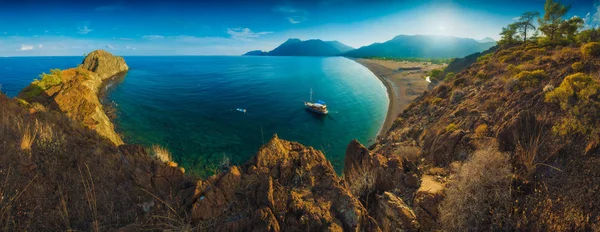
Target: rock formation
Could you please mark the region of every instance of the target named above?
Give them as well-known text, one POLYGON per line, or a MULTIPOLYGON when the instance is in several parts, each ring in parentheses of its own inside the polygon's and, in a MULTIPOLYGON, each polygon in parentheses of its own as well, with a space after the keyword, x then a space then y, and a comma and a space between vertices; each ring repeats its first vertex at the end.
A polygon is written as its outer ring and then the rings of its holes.
POLYGON ((35 81, 21 92, 18 97, 30 103, 36 102, 52 109, 61 111, 71 118, 94 130, 117 145, 123 144, 121 137, 114 131, 114 126, 105 113, 102 105, 99 99, 98 95, 105 81, 116 75, 127 71, 128 67, 122 57, 117 57, 103 50, 97 50, 88 54, 82 63, 78 68, 73 68, 60 71, 53 70, 51 74, 42 75, 41 79, 35 81))

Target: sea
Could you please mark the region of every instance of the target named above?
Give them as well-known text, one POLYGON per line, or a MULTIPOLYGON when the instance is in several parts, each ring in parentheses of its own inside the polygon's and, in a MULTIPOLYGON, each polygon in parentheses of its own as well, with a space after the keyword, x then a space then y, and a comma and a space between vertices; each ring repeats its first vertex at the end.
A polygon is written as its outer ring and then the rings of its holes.
MULTIPOLYGON (((189 173, 203 177, 210 175, 224 164, 244 164, 276 133, 280 139, 296 141, 322 151, 338 173, 342 172, 346 148, 351 140, 356 139, 366 145, 371 144, 384 122, 389 102, 385 87, 371 71, 352 60, 342 57, 258 57, 236 56, 165 56, 161 57, 143 56, 125 57, 130 70, 124 77, 116 79, 108 85, 102 101, 114 109, 114 123, 125 142, 141 144, 149 147, 156 144, 166 148, 171 152, 173 159, 189 173), (307 111, 303 103, 311 98, 311 89, 313 101, 321 100, 327 103, 329 114, 324 116, 307 111)), ((77 66, 84 57, 0 57, 0 90, 9 96, 14 97, 35 78, 40 74, 55 68, 63 69, 77 66)))

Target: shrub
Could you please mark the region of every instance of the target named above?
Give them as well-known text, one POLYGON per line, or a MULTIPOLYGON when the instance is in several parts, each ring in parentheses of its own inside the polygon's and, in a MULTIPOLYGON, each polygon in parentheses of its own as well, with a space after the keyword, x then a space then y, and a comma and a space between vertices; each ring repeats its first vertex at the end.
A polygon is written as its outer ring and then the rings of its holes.
POLYGON ((535 87, 541 79, 545 78, 546 74, 543 70, 536 70, 534 71, 523 71, 516 75, 515 79, 519 81, 519 86, 523 88, 528 88, 535 87))
POLYGON ((456 91, 453 91, 451 96, 450 99, 451 103, 454 103, 452 104, 459 102, 463 97, 465 93, 463 91, 459 90, 454 90, 456 91))
POLYGON ((444 81, 448 82, 450 81, 455 77, 455 73, 454 72, 450 72, 446 74, 444 81))
POLYGON ((453 123, 449 124, 445 129, 445 131, 450 132, 457 130, 459 128, 453 123))
POLYGON ((154 157, 163 162, 166 164, 172 162, 172 157, 170 153, 167 149, 162 147, 158 145, 152 145, 151 149, 151 153, 154 157))
POLYGON ((475 76, 476 78, 480 79, 484 80, 482 79, 487 79, 488 75, 486 74, 484 70, 480 70, 475 76))
POLYGON ((510 218, 512 208, 511 191, 511 166, 507 155, 500 153, 495 147, 491 146, 484 150, 477 150, 465 164, 460 169, 456 175, 450 178, 449 186, 446 192, 446 196, 439 206, 440 218, 440 223, 445 231, 485 231, 508 230, 514 225, 510 218))
POLYGON ((576 71, 580 71, 582 70, 584 66, 582 62, 577 62, 573 63, 571 67, 574 68, 572 69, 576 71))
POLYGON ((491 53, 478 57, 476 61, 479 62, 488 61, 493 55, 493 53, 491 53))
POLYGON ((552 131, 554 134, 562 136, 566 136, 572 134, 578 133, 585 134, 587 130, 585 126, 578 120, 572 117, 566 117, 562 119, 560 123, 554 126, 553 125, 552 131))
POLYGON ((62 82, 61 77, 61 70, 59 69, 52 69, 50 74, 43 73, 39 76, 40 78, 41 79, 36 79, 32 84, 39 86, 42 90, 46 90, 53 86, 60 84, 62 82))
POLYGON ((587 58, 600 57, 600 43, 598 42, 590 42, 581 47, 581 51, 584 57, 587 58))
POLYGON ((600 84, 593 80, 590 76, 583 73, 575 73, 577 74, 570 75, 565 78, 558 88, 556 88, 545 95, 545 102, 559 103, 562 109, 567 109, 571 102, 575 103, 577 101, 582 100, 589 101, 590 96, 594 95, 600 91, 600 84))
POLYGON ((477 126, 475 130, 475 134, 479 137, 483 137, 487 135, 488 127, 488 125, 486 124, 482 124, 478 126, 477 126))
POLYGON ((438 97, 436 97, 432 99, 431 102, 432 105, 437 105, 443 101, 443 99, 438 97))

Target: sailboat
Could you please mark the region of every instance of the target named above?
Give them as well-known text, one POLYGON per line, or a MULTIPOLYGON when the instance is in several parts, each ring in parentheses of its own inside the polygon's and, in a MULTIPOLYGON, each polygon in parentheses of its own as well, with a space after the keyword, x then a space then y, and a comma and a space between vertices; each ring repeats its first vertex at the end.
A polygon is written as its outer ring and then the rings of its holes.
POLYGON ((325 102, 321 100, 315 101, 317 102, 312 102, 312 98, 313 92, 311 87, 310 94, 310 101, 308 102, 305 101, 304 103, 308 110, 315 113, 325 115, 329 114, 328 113, 328 111, 327 106, 325 102))

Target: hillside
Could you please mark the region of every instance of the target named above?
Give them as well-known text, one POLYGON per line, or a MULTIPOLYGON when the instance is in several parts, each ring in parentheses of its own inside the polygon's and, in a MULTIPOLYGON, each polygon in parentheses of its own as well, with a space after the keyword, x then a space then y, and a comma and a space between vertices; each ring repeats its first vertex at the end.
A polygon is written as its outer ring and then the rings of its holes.
MULTIPOLYGON (((117 145, 88 124, 86 117, 73 117, 73 112, 95 112, 91 111, 61 111, 61 107, 0 96, 0 164, 0 190, 4 197, 0 204, 0 225, 5 230, 17 231, 62 230, 149 230, 288 231, 292 230, 373 231, 405 230, 409 231, 460 230, 595 231, 600 229, 600 203, 596 201, 600 187, 600 123, 597 119, 600 115, 600 43, 591 43, 579 46, 504 45, 484 56, 416 99, 397 119, 391 129, 368 148, 353 140, 347 147, 343 176, 338 176, 323 153, 311 147, 273 137, 245 164, 238 166, 220 165, 212 176, 204 180, 184 175, 185 171, 172 161, 167 151, 159 147, 145 148, 138 145, 117 145)), ((118 66, 100 64, 76 68, 77 75, 60 74, 62 87, 49 97, 79 88, 79 81, 120 72, 118 66)), ((47 92, 46 86, 56 86, 55 78, 32 83, 47 92)), ((88 93, 96 93, 93 88, 87 88, 88 93)), ((70 98, 80 98, 75 93, 70 98)))
POLYGON ((399 35, 388 41, 381 43, 376 43, 347 52, 343 56, 365 58, 374 57, 397 58, 448 58, 463 57, 473 53, 480 52, 488 49, 496 44, 495 42, 480 43, 472 39, 459 38, 455 37, 445 36, 411 35, 399 35))
POLYGON ((346 45, 337 41, 324 41, 316 39, 308 40, 304 41, 297 39, 291 38, 276 48, 271 51, 267 52, 257 51, 252 51, 243 55, 256 55, 279 56, 335 56, 340 55, 344 53, 353 49, 353 48, 346 45))

